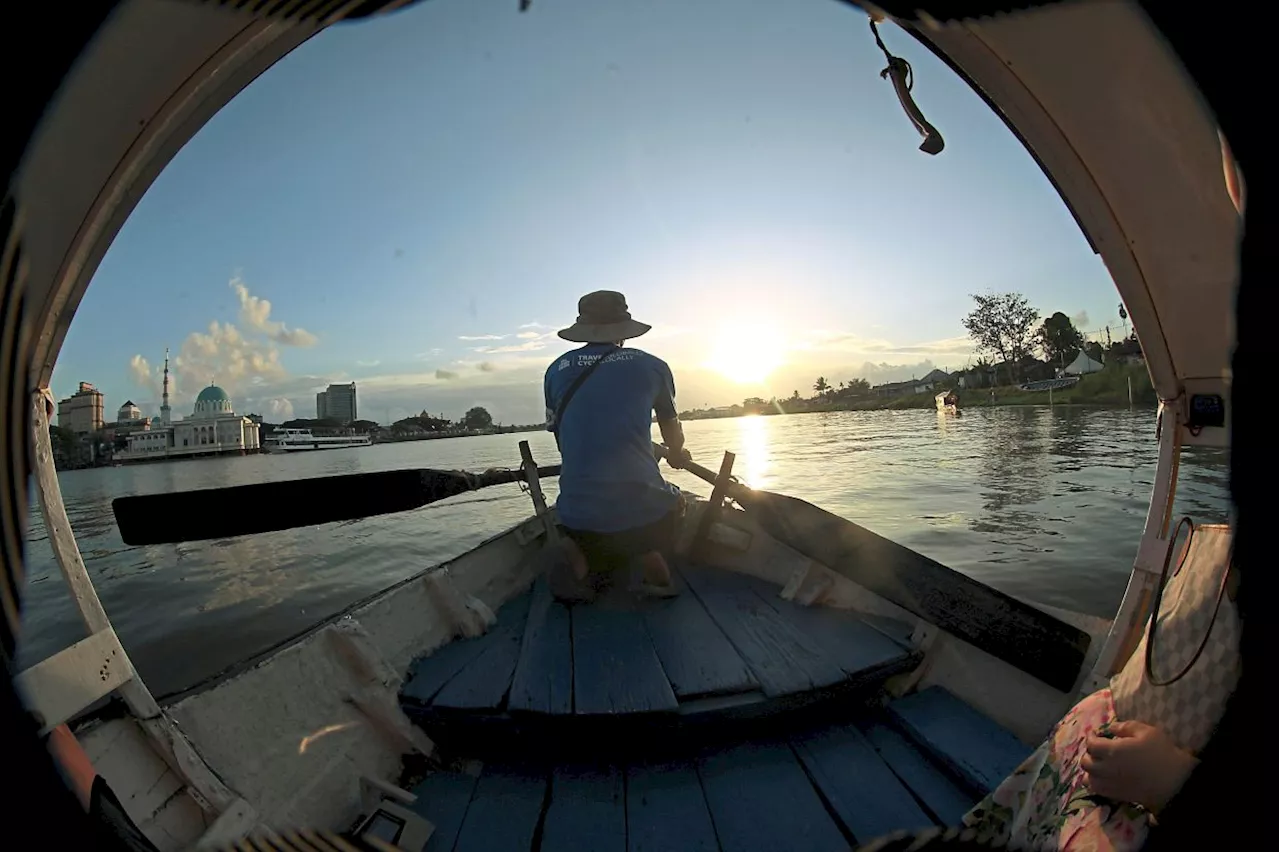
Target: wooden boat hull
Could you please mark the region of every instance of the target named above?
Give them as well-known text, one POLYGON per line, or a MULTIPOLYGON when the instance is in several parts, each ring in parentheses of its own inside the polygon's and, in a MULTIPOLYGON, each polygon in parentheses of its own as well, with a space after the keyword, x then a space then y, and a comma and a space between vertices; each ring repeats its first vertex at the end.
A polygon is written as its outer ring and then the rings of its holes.
MULTIPOLYGON (((740 653, 756 684, 745 690, 689 685, 687 674, 668 677, 676 707, 626 704, 642 693, 635 675, 608 686, 608 672, 633 673, 637 658, 666 676, 681 670, 665 652, 620 640, 630 634, 663 640, 661 631, 630 630, 645 613, 591 619, 589 608, 576 608, 555 629, 570 656, 575 639, 597 649, 596 676, 562 668, 559 713, 554 711, 551 670, 516 682, 534 613, 528 609, 518 639, 503 620, 546 568, 544 519, 534 516, 443 566, 425 570, 162 705, 221 778, 252 807, 248 823, 347 828, 362 808, 352 793, 353 773, 404 784, 405 755, 467 757, 508 758, 543 762, 529 791, 553 789, 574 750, 560 747, 573 740, 597 744, 632 737, 652 755, 668 749, 677 777, 705 766, 687 755, 715 746, 725 762, 726 788, 751 776, 762 732, 800 732, 835 718, 855 721, 851 730, 821 728, 841 743, 836 753, 867 754, 864 743, 884 739, 888 751, 869 750, 885 767, 902 760, 950 777, 884 717, 864 709, 878 699, 938 686, 1024 745, 1036 741, 1071 703, 1066 674, 1083 661, 1079 634, 1053 619, 878 537, 804 503, 758 497, 743 511, 726 511, 711 526, 700 572, 679 602, 730 613, 740 609, 746 591, 757 614, 743 622, 710 622, 734 649, 792 640, 792 652, 771 666, 740 653), (865 665, 862 677, 822 678, 823 664, 802 650, 822 642, 795 636, 807 617, 820 637, 854 622, 881 650, 882 662, 865 665), (410 697, 423 668, 445 663, 465 657, 427 702, 410 697), (977 630, 989 618, 1030 628, 1029 653, 1016 657, 1006 630, 977 630), (806 544, 807 553, 783 540, 800 529, 829 538, 832 545, 806 544), (496 642, 507 647, 476 656, 464 646, 496 642), (496 706, 473 706, 487 689, 496 706), (760 671, 783 679, 765 688, 760 671), (509 665, 507 683, 489 675, 509 665), (807 683, 785 685, 800 670, 807 683)), ((687 517, 684 545, 695 532, 707 504, 698 502, 687 517)), ((634 768, 622 771, 628 783, 668 783, 634 768)), ((107 775, 126 792, 136 785, 125 773, 107 775)), ((784 762, 774 768, 793 779, 801 766, 784 762)), ((687 622, 677 621, 670 637, 692 635, 687 622)), ((848 649, 875 657, 870 645, 850 643, 848 649)), ((706 659, 686 668, 709 678, 706 659)), ((475 796, 489 788, 485 769, 475 796)), ((428 777, 431 784, 447 782, 438 772, 428 777)), ((485 806, 463 821, 480 820, 485 806)), ((119 718, 106 726, 137 724, 119 718)))

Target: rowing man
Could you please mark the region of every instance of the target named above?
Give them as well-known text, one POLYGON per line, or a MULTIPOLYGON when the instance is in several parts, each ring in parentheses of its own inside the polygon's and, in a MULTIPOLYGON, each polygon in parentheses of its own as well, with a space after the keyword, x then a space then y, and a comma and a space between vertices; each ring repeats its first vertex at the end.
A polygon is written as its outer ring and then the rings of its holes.
POLYGON ((561 600, 588 600, 593 596, 587 580, 590 571, 605 572, 637 562, 642 569, 643 590, 650 594, 668 596, 676 593, 668 563, 683 514, 683 499, 678 488, 664 480, 653 451, 651 424, 655 415, 672 467, 681 467, 688 457, 675 403, 674 379, 666 362, 625 342, 647 333, 652 327, 632 319, 622 293, 598 290, 579 299, 577 322, 559 332, 561 339, 586 344, 557 358, 547 369, 544 382, 548 430, 555 434, 563 457, 556 508, 565 534, 563 540, 567 570, 553 577, 553 590, 561 600))

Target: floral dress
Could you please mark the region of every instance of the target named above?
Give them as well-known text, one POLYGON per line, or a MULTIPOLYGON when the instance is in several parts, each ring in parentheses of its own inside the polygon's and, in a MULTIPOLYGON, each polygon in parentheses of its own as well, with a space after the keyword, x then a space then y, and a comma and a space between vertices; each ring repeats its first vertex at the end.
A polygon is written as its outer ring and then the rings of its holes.
POLYGON ((1094 795, 1086 785, 1080 765, 1090 735, 1103 735, 1116 717, 1110 689, 1105 688, 1083 699, 1059 722, 1045 742, 1007 778, 963 818, 963 826, 976 831, 978 840, 1006 844, 1012 849, 1059 850, 1066 852, 1125 852, 1141 848, 1148 834, 1148 813, 1136 804, 1119 802, 1094 795))

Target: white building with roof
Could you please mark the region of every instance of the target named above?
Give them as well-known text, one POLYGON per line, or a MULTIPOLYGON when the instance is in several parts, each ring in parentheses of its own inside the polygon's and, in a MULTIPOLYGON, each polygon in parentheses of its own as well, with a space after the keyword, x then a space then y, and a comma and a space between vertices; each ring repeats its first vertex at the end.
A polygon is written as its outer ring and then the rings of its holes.
POLYGON ((157 424, 129 435, 127 449, 117 453, 114 458, 119 461, 140 461, 199 456, 235 454, 258 451, 261 447, 259 425, 249 418, 235 413, 230 396, 221 388, 212 384, 202 390, 197 397, 191 416, 167 425, 157 424))

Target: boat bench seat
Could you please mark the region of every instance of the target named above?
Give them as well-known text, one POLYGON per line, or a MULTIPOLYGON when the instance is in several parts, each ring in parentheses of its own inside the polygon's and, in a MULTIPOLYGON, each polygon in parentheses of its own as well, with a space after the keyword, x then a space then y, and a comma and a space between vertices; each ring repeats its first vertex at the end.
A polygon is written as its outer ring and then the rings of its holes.
POLYGON ((886 708, 890 720, 933 759, 954 774, 971 792, 986 795, 1008 776, 1033 751, 1010 732, 940 686, 933 686, 891 702, 886 708))
POLYGON ((684 593, 670 600, 640 600, 628 594, 613 595, 591 604, 568 606, 553 600, 544 578, 500 609, 496 624, 482 637, 455 640, 412 664, 400 695, 405 712, 433 736, 447 742, 474 736, 491 742, 504 732, 529 736, 550 726, 573 737, 616 737, 623 726, 648 727, 665 732, 721 717, 760 719, 773 714, 875 695, 887 677, 917 666, 921 656, 902 641, 910 627, 888 631, 864 622, 856 613, 801 605, 780 599, 778 587, 742 573, 685 565, 679 571, 684 593))

